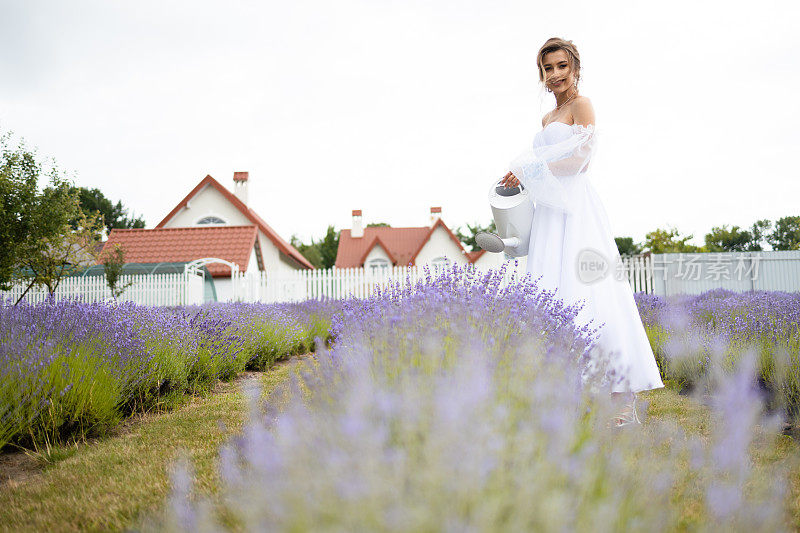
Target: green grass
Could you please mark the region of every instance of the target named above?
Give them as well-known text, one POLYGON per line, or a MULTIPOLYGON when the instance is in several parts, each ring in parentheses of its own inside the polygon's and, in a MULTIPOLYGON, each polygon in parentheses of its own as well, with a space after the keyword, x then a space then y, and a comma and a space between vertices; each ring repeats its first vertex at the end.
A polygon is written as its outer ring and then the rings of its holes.
MULTIPOLYGON (((181 449, 186 450, 194 468, 196 496, 213 496, 218 492, 217 455, 220 444, 240 430, 248 408, 239 381, 218 384, 212 394, 191 397, 187 403, 171 412, 141 416, 108 438, 66 447, 54 448, 29 461, 29 474, 3 483, 5 476, 0 474, 0 531, 116 531, 128 528, 153 527, 163 515, 165 499, 169 492, 169 470, 181 449)), ((692 398, 668 389, 659 389, 641 394, 641 400, 648 402, 648 417, 676 422, 687 434, 708 438, 713 426, 708 409, 692 398)), ((789 459, 791 524, 800 529, 800 445, 789 437, 781 437, 772 443, 756 443, 753 449, 754 468, 766 473, 770 464, 789 459)), ((683 478, 675 489, 673 501, 688 531, 701 520, 704 512, 690 478, 683 478)), ((287 379, 295 366, 284 364, 257 375, 261 381, 263 395, 267 395, 287 379)), ((282 396, 272 396, 272 400, 282 402, 282 396)), ((647 431, 647 420, 642 430, 647 431)))
MULTIPOLYGON (((788 502, 789 512, 787 519, 795 530, 800 530, 800 443, 789 435, 780 435, 774 441, 768 439, 763 435, 757 435, 751 449, 752 464, 757 476, 762 479, 772 474, 771 466, 780 461, 786 461, 789 467, 785 474, 789 482, 788 502)), ((690 396, 685 396, 668 387, 640 393, 639 398, 647 403, 647 417, 675 422, 687 435, 696 435, 703 439, 710 438, 713 426, 709 408, 690 396)), ((691 530, 695 524, 701 522, 704 511, 698 500, 690 477, 684 477, 673 492, 673 502, 683 517, 686 528, 691 530)), ((647 428, 646 419, 643 430, 647 428)))
MULTIPOLYGON (((51 450, 34 457, 27 466, 27 475, 3 482, 7 476, 0 473, 0 531, 99 531, 120 530, 136 524, 141 513, 158 512, 169 492, 169 468, 181 449, 186 450, 195 470, 197 491, 208 495, 216 493, 218 486, 216 458, 220 444, 240 430, 247 411, 246 401, 237 382, 219 383, 211 394, 191 397, 183 406, 169 413, 141 416, 108 438, 51 450)), ((261 374, 263 394, 267 394, 289 376, 291 365, 281 365, 261 374)))

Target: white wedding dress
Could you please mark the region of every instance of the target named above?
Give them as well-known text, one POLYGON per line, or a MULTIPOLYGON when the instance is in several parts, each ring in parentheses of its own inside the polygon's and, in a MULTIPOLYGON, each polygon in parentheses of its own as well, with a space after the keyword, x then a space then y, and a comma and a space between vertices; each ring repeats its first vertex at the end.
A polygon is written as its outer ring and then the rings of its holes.
POLYGON ((620 273, 621 262, 605 209, 589 177, 588 166, 596 147, 597 136, 594 126, 571 125, 561 122, 551 122, 535 135, 533 146, 510 164, 510 170, 530 191, 535 205, 526 270, 541 288, 552 290, 568 304, 583 300, 585 305, 576 318, 578 326, 600 327, 597 344, 609 357, 614 376, 621 376, 624 382, 612 385, 613 392, 640 391, 663 387, 663 382, 636 305, 630 284, 620 273))

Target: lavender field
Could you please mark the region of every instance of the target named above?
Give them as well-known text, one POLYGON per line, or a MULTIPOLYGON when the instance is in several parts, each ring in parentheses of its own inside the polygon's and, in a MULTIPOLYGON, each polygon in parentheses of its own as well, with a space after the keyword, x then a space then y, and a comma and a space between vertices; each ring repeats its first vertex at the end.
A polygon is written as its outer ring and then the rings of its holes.
POLYGON ((191 465, 183 464, 174 475, 168 526, 176 531, 212 527, 252 530, 503 531, 544 530, 785 530, 795 519, 787 465, 779 460, 753 468, 752 449, 768 449, 794 411, 792 400, 796 373, 797 295, 714 293, 670 302, 638 297, 649 333, 657 343, 659 361, 672 387, 695 390, 712 412, 710 439, 668 420, 647 419, 642 427, 620 431, 607 424, 617 408, 608 393, 612 379, 604 374, 602 357, 590 356, 596 331, 576 329, 571 322, 577 307, 564 305, 526 280, 501 289, 500 276, 466 274, 457 269, 407 290, 396 288, 368 300, 345 302, 341 313, 333 317, 331 350, 318 350, 316 362, 278 393, 290 399, 281 410, 252 398, 250 420, 243 435, 222 448, 219 459, 223 483, 223 512, 192 497, 191 465))
POLYGON ((334 304, 315 303, 278 305, 236 304, 178 308, 154 308, 125 303, 107 303, 52 302, 35 305, 5 303, 0 308, 0 446, 13 445, 34 448, 90 436, 102 435, 128 415, 170 405, 182 395, 209 389, 218 380, 230 380, 244 370, 264 370, 281 357, 313 350, 315 337, 326 339, 334 304))
POLYGON ((788 424, 796 427, 800 421, 800 293, 757 291, 746 293, 738 293, 720 289, 693 296, 684 295, 665 298, 640 293, 636 295, 637 304, 663 377, 674 387, 683 392, 695 390, 702 393, 710 393, 720 387, 719 379, 725 379, 734 371, 746 351, 754 354, 755 377, 761 397, 769 411, 783 413, 788 424))
POLYGON ((778 531, 798 527, 798 508, 787 461, 779 458, 754 466, 752 453, 765 450, 798 423, 800 294, 792 293, 733 293, 715 290, 698 296, 664 299, 637 293, 637 304, 667 387, 694 396, 711 411, 708 438, 671 420, 650 417, 641 426, 613 429, 608 423, 620 407, 608 393, 615 377, 605 373, 603 355, 593 343, 599 331, 572 325, 580 304, 566 305, 528 279, 502 284, 503 273, 477 274, 457 268, 409 287, 393 287, 369 299, 280 305, 228 304, 176 309, 145 308, 129 305, 66 303, 1 307, 0 314, 0 444, 29 446, 103 432, 130 414, 232 377, 245 369, 263 369, 287 355, 315 350, 315 357, 264 402, 251 390, 250 417, 242 433, 219 450, 220 494, 214 502, 196 496, 192 464, 181 463, 173 476, 173 492, 157 529, 453 531, 751 529, 778 531))

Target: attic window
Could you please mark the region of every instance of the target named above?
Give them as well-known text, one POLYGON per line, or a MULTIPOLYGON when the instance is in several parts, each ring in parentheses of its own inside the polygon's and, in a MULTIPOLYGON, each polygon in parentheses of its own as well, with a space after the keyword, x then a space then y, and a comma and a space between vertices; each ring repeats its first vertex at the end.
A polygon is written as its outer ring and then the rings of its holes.
POLYGON ((366 266, 369 270, 371 274, 384 274, 388 272, 389 268, 389 260, 382 258, 376 258, 369 261, 366 266))
POLYGON ((224 225, 226 222, 222 219, 218 217, 214 216, 206 216, 197 221, 196 225, 224 225))
POLYGON ((447 257, 441 256, 431 260, 431 265, 433 268, 434 273, 439 273, 448 268, 450 261, 447 257))

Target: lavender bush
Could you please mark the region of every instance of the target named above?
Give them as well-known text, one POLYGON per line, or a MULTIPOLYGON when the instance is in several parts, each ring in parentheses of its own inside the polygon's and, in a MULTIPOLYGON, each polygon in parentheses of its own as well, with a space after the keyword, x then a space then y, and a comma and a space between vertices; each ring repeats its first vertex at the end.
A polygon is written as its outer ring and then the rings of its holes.
POLYGON ((0 448, 9 443, 37 447, 43 443, 103 433, 130 413, 174 404, 176 399, 186 393, 207 389, 218 379, 230 379, 247 367, 265 368, 280 357, 308 349, 315 336, 326 337, 335 303, 315 301, 275 306, 242 304, 214 305, 185 308, 155 308, 126 303, 81 303, 76 301, 48 302, 36 305, 3 303, 0 307, 0 448))
POLYGON ((241 340, 247 361, 247 368, 253 370, 262 370, 268 367, 278 359, 284 356, 313 350, 315 337, 327 342, 333 314, 338 310, 340 303, 333 300, 309 300, 302 303, 265 304, 257 303, 219 303, 190 308, 192 312, 214 317, 234 325, 236 334, 241 340))
POLYGON ((723 350, 721 366, 731 372, 746 351, 753 350, 757 355, 756 368, 758 384, 767 395, 768 409, 781 410, 796 424, 800 421, 800 293, 757 291, 739 293, 718 288, 699 295, 681 295, 666 298, 638 293, 635 298, 663 376, 680 390, 700 389, 706 393, 716 387, 711 355, 714 350, 723 350))
POLYGON ((257 391, 251 395, 250 417, 243 434, 220 450, 223 520, 218 522, 208 502, 193 499, 189 466, 179 467, 164 528, 175 530, 227 529, 282 531, 469 531, 585 530, 590 531, 709 529, 720 523, 738 529, 785 530, 781 476, 757 479, 747 467, 749 446, 757 430, 774 435, 775 423, 762 420, 758 397, 751 387, 755 353, 744 353, 732 372, 719 374, 720 394, 714 406, 716 429, 710 442, 686 435, 673 422, 649 421, 641 430, 613 430, 608 423, 617 408, 608 392, 615 377, 606 375, 603 357, 594 344, 596 330, 575 328, 572 321, 579 307, 564 305, 526 279, 502 287, 502 273, 479 275, 457 268, 407 289, 396 287, 364 301, 348 300, 334 320, 332 350, 319 349, 315 362, 288 383, 286 408, 277 412, 269 401, 262 405, 257 391), (705 513, 689 524, 673 502, 675 486, 688 486, 705 513))

